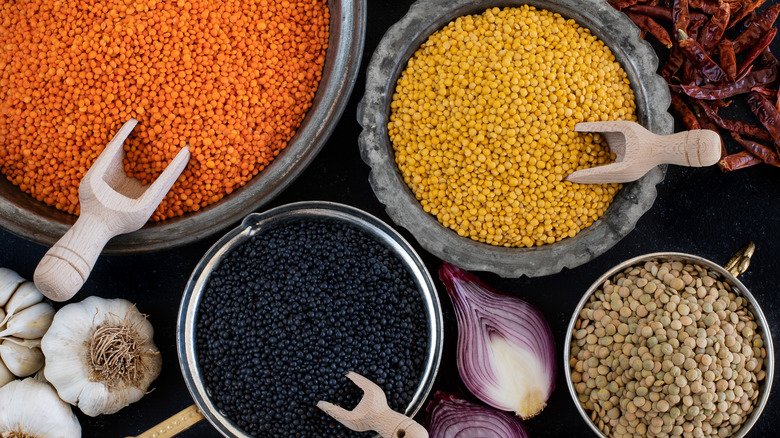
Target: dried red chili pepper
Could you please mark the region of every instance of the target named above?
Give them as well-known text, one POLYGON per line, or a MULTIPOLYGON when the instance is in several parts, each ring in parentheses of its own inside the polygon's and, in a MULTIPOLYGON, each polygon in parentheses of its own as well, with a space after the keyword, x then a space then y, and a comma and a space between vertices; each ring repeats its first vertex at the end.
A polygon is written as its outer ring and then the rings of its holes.
POLYGON ((766 0, 756 0, 751 2, 748 0, 746 0, 741 3, 742 5, 741 9, 737 13, 733 14, 727 27, 728 30, 733 27, 740 22, 745 18, 752 12, 764 4, 766 0))
POLYGON ((756 64, 760 64, 762 66, 776 69, 778 66, 778 59, 774 56, 769 48, 768 48, 763 51, 758 59, 756 64))
POLYGON ((725 156, 717 163, 720 169, 723 173, 752 166, 763 162, 761 159, 747 151, 742 151, 737 153, 725 156))
POLYGON ((720 127, 732 133, 746 135, 762 141, 773 141, 773 139, 767 131, 763 128, 744 121, 737 120, 723 119, 717 114, 717 110, 704 101, 697 102, 700 107, 705 113, 707 117, 720 127))
POLYGON ((743 72, 737 76, 737 81, 741 80, 743 78, 753 70, 754 65, 749 65, 747 69, 743 72))
POLYGON ((723 38, 718 44, 718 50, 720 65, 726 74, 728 80, 732 82, 736 81, 737 75, 737 68, 736 57, 732 41, 727 38, 723 38))
POLYGON ((780 113, 768 99, 759 93, 751 91, 748 96, 747 101, 751 110, 757 118, 773 138, 776 144, 780 141, 780 113))
POLYGON ((671 48, 673 44, 669 35, 665 28, 653 19, 648 16, 632 13, 626 11, 625 13, 641 30, 651 34, 652 35, 668 48, 671 48))
POLYGON ((730 16, 730 4, 720 1, 718 3, 719 6, 708 22, 703 27, 699 33, 698 40, 705 52, 709 52, 713 48, 714 48, 723 37, 726 27, 728 24, 730 16))
POLYGON ((745 56, 742 62, 738 67, 738 75, 741 75, 749 65, 762 54, 762 53, 771 43, 777 33, 777 28, 773 28, 765 33, 755 44, 745 56))
POLYGON ((677 31, 681 30, 687 33, 690 22, 689 9, 689 0, 674 0, 671 8, 672 14, 673 31, 677 31))
POLYGON ((672 79, 682 66, 685 60, 683 53, 680 50, 677 44, 674 44, 669 53, 664 65, 661 70, 660 75, 665 79, 668 84, 671 84, 672 79))
POLYGON ((691 130, 702 129, 694 113, 683 99, 682 97, 676 94, 671 94, 671 105, 670 109, 676 114, 686 129, 691 130))
POLYGON ((749 91, 753 91, 763 95, 764 96, 769 99, 773 99, 777 98, 778 94, 778 90, 768 88, 764 87, 754 87, 749 91))
POLYGON ((666 7, 661 6, 657 6, 646 4, 638 4, 625 9, 626 11, 650 17, 656 20, 672 21, 672 13, 670 9, 666 7))
POLYGON ((775 101, 775 107, 780 113, 780 94, 779 90, 772 89, 764 87, 754 87, 750 90, 760 94, 767 98, 775 101))
MULTIPOLYGON (((719 128, 704 112, 701 105, 701 101, 693 100, 691 103, 693 107, 694 113, 702 129, 707 129, 719 133, 719 128)), ((721 138, 720 146, 721 150, 721 158, 726 157, 728 154, 724 143, 721 138)))
POLYGON ((759 158, 764 162, 773 166, 780 167, 780 156, 770 148, 757 142, 741 138, 740 134, 732 133, 731 136, 746 150, 759 158))
POLYGON ((729 82, 725 84, 717 86, 708 86, 682 85, 679 86, 684 92, 692 98, 706 100, 724 99, 748 92, 754 87, 759 86, 769 86, 774 84, 777 79, 777 70, 774 68, 765 68, 763 69, 751 72, 735 82, 729 82))
POLYGON ((735 53, 740 53, 747 50, 755 44, 764 33, 771 29, 780 14, 780 4, 775 4, 769 8, 755 20, 751 20, 746 29, 738 36, 734 39, 733 44, 735 53))
POLYGON ((617 10, 621 10, 629 7, 634 5, 639 1, 637 0, 607 0, 610 5, 615 9, 617 10))
POLYGON ((701 10, 706 13, 712 15, 716 13, 719 6, 717 1, 703 0, 689 0, 689 7, 692 8, 701 10))
POLYGON ((683 53, 706 78, 715 83, 720 83, 726 81, 727 77, 723 69, 709 57, 704 49, 699 43, 689 36, 682 30, 678 30, 678 45, 683 53))

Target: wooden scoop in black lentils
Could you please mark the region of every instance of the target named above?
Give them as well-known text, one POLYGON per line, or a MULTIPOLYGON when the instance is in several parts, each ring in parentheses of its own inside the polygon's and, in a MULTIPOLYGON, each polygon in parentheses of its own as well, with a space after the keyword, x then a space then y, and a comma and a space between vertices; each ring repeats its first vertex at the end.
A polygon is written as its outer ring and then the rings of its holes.
POLYGON ((328 400, 347 409, 355 408, 363 393, 345 378, 346 371, 352 370, 376 382, 385 391, 390 408, 403 412, 410 402, 422 374, 427 348, 427 323, 420 293, 410 274, 395 255, 381 243, 352 225, 322 219, 288 223, 261 232, 234 249, 211 274, 197 317, 196 349, 203 380, 217 409, 248 434, 257 437, 365 437, 373 434, 350 431, 315 407, 317 400, 328 400))

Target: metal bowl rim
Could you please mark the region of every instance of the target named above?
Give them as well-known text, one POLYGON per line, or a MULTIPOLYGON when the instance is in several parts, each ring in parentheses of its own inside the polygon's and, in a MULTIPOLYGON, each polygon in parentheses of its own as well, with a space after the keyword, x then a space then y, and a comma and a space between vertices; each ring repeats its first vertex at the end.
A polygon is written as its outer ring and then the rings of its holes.
POLYGON ((422 260, 413 248, 404 238, 388 225, 369 213, 348 205, 325 201, 303 201, 283 205, 261 213, 252 213, 243 220, 240 225, 227 233, 210 248, 198 263, 188 281, 180 305, 177 319, 176 336, 177 355, 185 383, 196 404, 209 422, 224 436, 241 438, 248 437, 241 430, 220 414, 210 401, 199 371, 194 343, 194 325, 203 291, 210 273, 223 257, 234 248, 269 226, 303 218, 329 218, 345 222, 369 234, 381 244, 389 248, 410 272, 420 290, 428 324, 428 340, 427 358, 420 381, 411 400, 404 413, 411 418, 419 411, 433 386, 443 352, 443 314, 433 280, 422 260))
POLYGON ((567 387, 570 395, 580 415, 587 424, 599 437, 608 438, 591 420, 578 400, 578 396, 571 379, 570 359, 571 351, 572 334, 580 312, 593 294, 606 280, 610 279, 623 270, 639 263, 658 259, 691 262, 718 273, 733 287, 738 290, 738 294, 747 300, 761 330, 767 352, 767 357, 764 362, 766 369, 766 376, 762 385, 767 389, 761 393, 753 411, 733 438, 743 438, 756 423, 768 401, 774 374, 774 352, 771 333, 767 320, 758 302, 745 285, 737 278, 720 265, 708 259, 688 253, 672 252, 657 252, 637 256, 615 265, 598 278, 587 290, 579 301, 567 326, 564 346, 563 365, 567 387))

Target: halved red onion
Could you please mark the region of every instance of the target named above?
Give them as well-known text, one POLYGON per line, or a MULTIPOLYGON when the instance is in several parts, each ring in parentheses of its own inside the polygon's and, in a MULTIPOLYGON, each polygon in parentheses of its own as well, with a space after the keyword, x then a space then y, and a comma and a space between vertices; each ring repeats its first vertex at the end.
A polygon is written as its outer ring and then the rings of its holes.
POLYGON ((494 290, 473 275, 445 262, 438 272, 453 303, 458 324, 457 365, 461 377, 466 387, 481 401, 500 410, 511 411, 523 419, 531 418, 543 410, 554 388, 557 369, 555 358, 555 343, 548 323, 539 309, 526 301, 514 296, 494 290))
POLYGON ((474 404, 453 394, 449 394, 439 391, 434 394, 434 400, 427 406, 428 418, 428 430, 430 438, 528 438, 529 435, 524 425, 520 419, 506 412, 486 406, 474 404))

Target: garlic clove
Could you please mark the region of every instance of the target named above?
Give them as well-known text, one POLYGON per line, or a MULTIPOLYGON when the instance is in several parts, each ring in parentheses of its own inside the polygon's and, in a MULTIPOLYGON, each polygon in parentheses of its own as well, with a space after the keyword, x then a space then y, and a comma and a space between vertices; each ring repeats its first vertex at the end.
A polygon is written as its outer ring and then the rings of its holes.
POLYGON ((78 408, 85 414, 94 417, 101 414, 112 414, 117 412, 128 405, 141 399, 146 393, 135 387, 129 387, 117 388, 109 390, 105 385, 98 383, 91 383, 83 388, 79 396, 78 408))
POLYGON ((71 407, 57 397, 57 393, 50 384, 38 381, 32 377, 22 380, 16 380, 0 388, 0 404, 3 408, 0 412, 0 436, 13 436, 20 437, 25 436, 51 438, 81 438, 81 428, 77 418, 72 411, 71 407))
POLYGON ((33 374, 43 366, 44 362, 44 357, 40 348, 28 348, 7 339, 0 344, 0 357, 10 371, 15 375, 19 377, 25 377, 33 374))
POLYGON ((42 301, 44 297, 42 293, 36 287, 33 282, 25 281, 19 286, 7 302, 5 307, 6 315, 0 324, 1 328, 15 313, 42 301))
POLYGON ((0 306, 5 306, 9 299, 20 284, 24 282, 24 278, 14 271, 7 268, 0 268, 0 306))
POLYGON ((25 347, 28 348, 40 348, 41 344, 41 338, 31 339, 25 339, 13 337, 8 337, 6 338, 0 338, 0 340, 6 340, 25 347))
POLYGON ((47 302, 43 302, 35 304, 20 311, 8 319, 5 329, 0 333, 0 337, 13 336, 25 339, 38 339, 42 337, 48 329, 56 312, 53 306, 47 302))
POLYGON ((16 380, 16 376, 7 368, 2 360, 0 360, 0 388, 12 381, 16 380))
POLYGON ((25 339, 32 339, 41 338, 50 326, 55 313, 54 307, 50 304, 45 302, 40 302, 20 311, 8 319, 5 330, 0 331, 0 337, 4 337, 13 336, 25 339))

